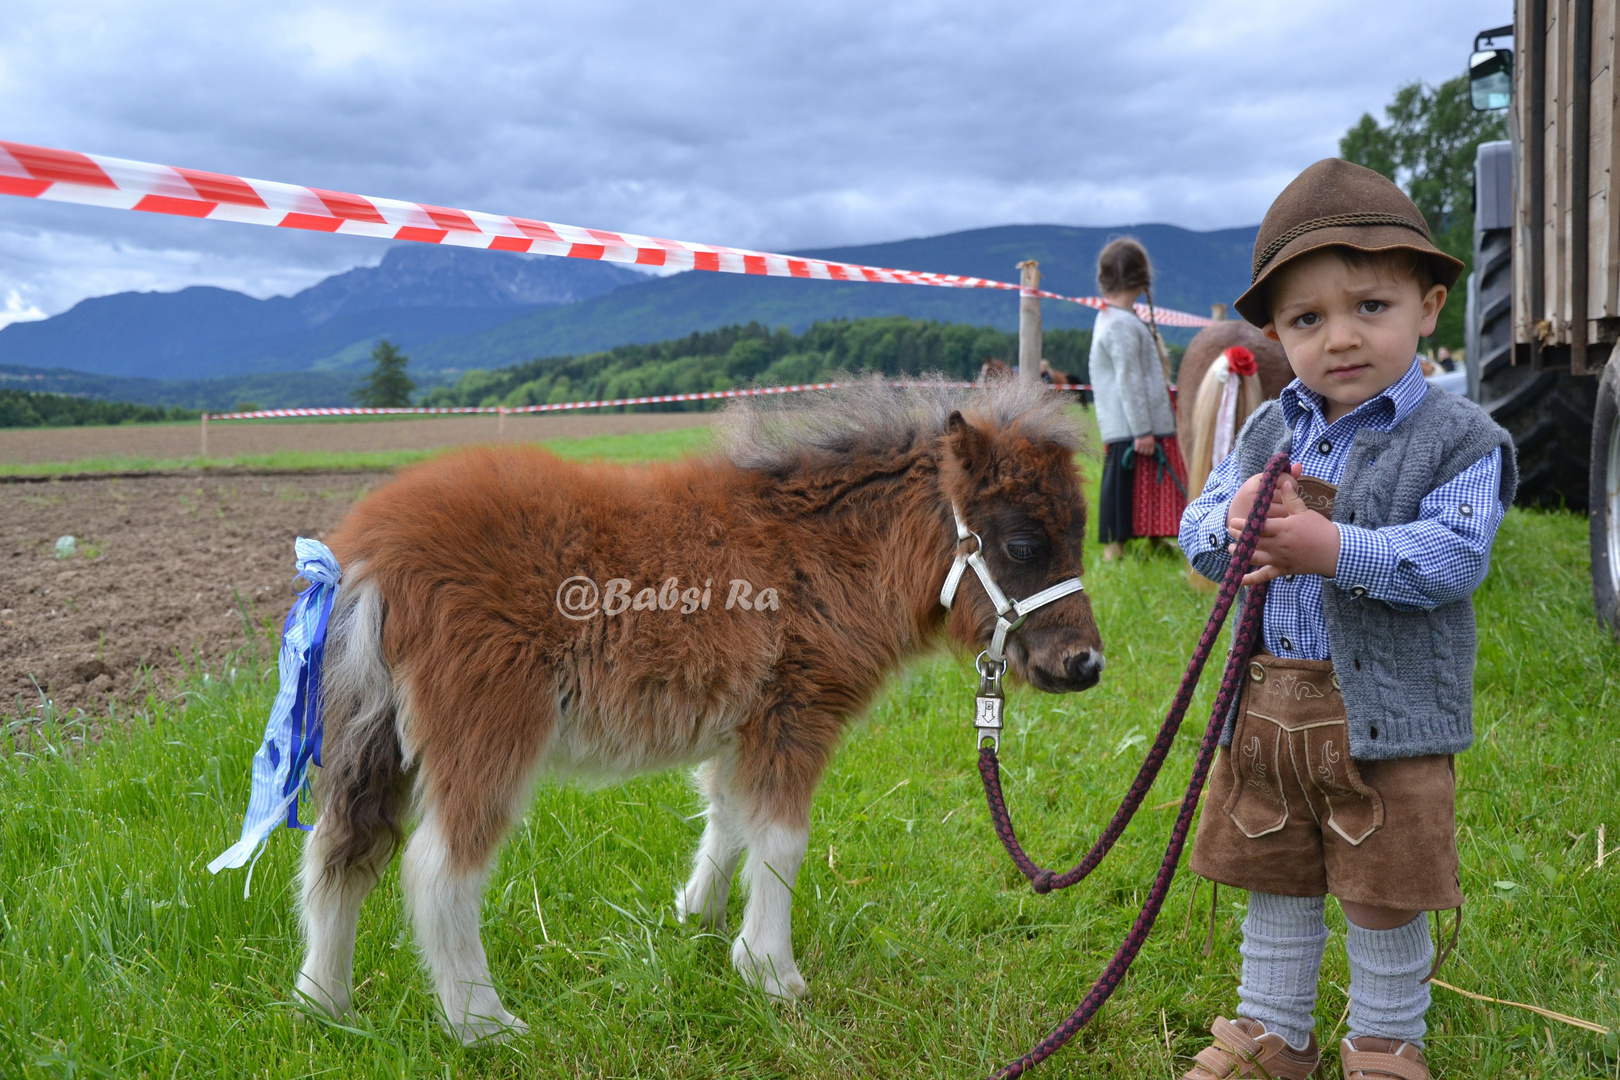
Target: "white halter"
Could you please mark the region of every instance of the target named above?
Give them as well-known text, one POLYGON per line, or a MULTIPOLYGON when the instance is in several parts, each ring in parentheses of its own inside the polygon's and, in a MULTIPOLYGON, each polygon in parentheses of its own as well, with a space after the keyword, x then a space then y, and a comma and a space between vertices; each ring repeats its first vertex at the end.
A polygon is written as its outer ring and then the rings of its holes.
POLYGON ((971 566, 996 609, 998 617, 996 629, 985 655, 996 664, 1005 664, 1004 649, 1007 637, 1021 627, 1028 615, 1043 606, 1075 592, 1083 592, 1083 584, 1078 576, 1061 581, 1021 601, 1010 600, 994 580, 982 555, 983 543, 978 534, 970 530, 953 502, 952 506, 959 544, 971 536, 978 546, 970 553, 957 553, 940 595, 940 602, 945 608, 950 609, 966 568, 971 566))

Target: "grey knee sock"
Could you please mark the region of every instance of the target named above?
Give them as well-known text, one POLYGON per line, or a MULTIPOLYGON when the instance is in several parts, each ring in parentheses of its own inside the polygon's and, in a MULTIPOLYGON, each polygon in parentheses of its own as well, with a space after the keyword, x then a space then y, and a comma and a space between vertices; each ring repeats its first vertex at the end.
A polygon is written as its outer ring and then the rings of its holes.
POLYGON ((1314 1011, 1319 973, 1328 933, 1324 921, 1324 897, 1300 898, 1251 891, 1243 931, 1241 976, 1238 1015, 1264 1023, 1267 1030, 1281 1035, 1294 1049, 1304 1049, 1314 1028, 1314 1011))
POLYGON ((1346 948, 1351 975, 1349 991, 1349 1037, 1371 1036, 1404 1040, 1421 1048, 1426 1030, 1425 1015, 1431 1000, 1430 987, 1422 980, 1429 970, 1435 955, 1426 911, 1404 926, 1389 930, 1369 930, 1350 924, 1347 929, 1346 948))

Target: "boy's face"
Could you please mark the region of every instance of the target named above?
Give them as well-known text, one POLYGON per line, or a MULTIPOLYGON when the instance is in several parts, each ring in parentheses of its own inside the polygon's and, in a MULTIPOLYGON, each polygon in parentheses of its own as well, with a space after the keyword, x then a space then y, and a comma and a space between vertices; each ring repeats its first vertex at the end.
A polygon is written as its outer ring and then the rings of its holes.
POLYGON ((1413 361, 1419 339, 1432 333, 1447 295, 1446 287, 1436 284, 1425 292, 1414 278, 1374 259, 1357 268, 1349 265, 1332 248, 1306 255, 1280 269, 1271 290, 1273 321, 1263 328, 1264 335, 1282 344, 1296 377, 1326 400, 1326 414, 1330 423, 1378 395, 1405 375, 1413 361))

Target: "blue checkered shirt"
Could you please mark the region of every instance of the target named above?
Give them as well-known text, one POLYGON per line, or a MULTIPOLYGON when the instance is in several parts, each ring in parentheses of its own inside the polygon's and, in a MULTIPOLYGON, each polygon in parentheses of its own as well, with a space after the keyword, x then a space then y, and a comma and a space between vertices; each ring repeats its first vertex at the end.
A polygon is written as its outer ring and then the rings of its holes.
MULTIPOLYGON (((1491 452, 1422 499, 1417 521, 1373 529, 1338 523, 1342 547, 1333 584, 1345 592, 1360 585, 1368 595, 1404 610, 1430 609, 1473 593, 1488 572, 1490 546, 1506 510, 1500 500, 1501 450, 1491 452)), ((1296 379, 1282 391, 1280 404, 1292 434, 1291 460, 1303 465, 1303 473, 1337 485, 1344 474, 1356 432, 1366 427, 1387 432, 1407 416, 1430 390, 1416 360, 1405 375, 1385 391, 1329 425, 1323 413, 1323 399, 1296 379)), ((1265 646, 1276 655, 1316 660, 1330 659, 1331 652, 1322 609, 1323 576, 1296 574, 1271 581, 1264 614, 1265 646)), ((1230 541, 1227 526, 1231 502, 1243 481, 1233 452, 1211 474, 1201 495, 1188 506, 1181 521, 1180 544, 1196 567, 1200 554, 1223 550, 1230 541)))

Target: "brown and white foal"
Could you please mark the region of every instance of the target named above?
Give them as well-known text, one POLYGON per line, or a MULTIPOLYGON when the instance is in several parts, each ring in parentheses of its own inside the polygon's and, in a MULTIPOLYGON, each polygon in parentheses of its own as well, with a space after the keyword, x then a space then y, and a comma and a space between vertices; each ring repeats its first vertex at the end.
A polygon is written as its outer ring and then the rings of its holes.
MULTIPOLYGON (((493 990, 479 931, 480 900, 499 845, 541 776, 610 780, 691 763, 708 804, 706 827, 677 912, 721 928, 734 869, 744 852, 748 901, 731 960, 744 977, 782 998, 806 993, 790 939, 792 888, 807 845, 810 799, 843 732, 902 663, 948 638, 975 650, 989 640, 997 613, 972 573, 948 613, 938 598, 958 547, 953 508, 982 540, 984 557, 1001 588, 1016 600, 1080 573, 1086 513, 1074 460, 1076 436, 1060 405, 1038 389, 1003 382, 982 390, 896 391, 877 384, 802 407, 741 407, 730 413, 727 455, 642 467, 570 464, 534 447, 486 447, 412 468, 356 506, 330 543, 344 571, 327 646, 324 764, 313 780, 321 810, 305 849, 301 908, 308 950, 297 987, 309 1002, 337 1016, 349 1010, 357 913, 414 816, 401 867, 406 902, 447 1023, 466 1042, 525 1030, 493 990)), ((1104 659, 1087 597, 1079 591, 1037 610, 1010 641, 1010 670, 1045 692, 1081 691, 1097 682, 1104 659)))

